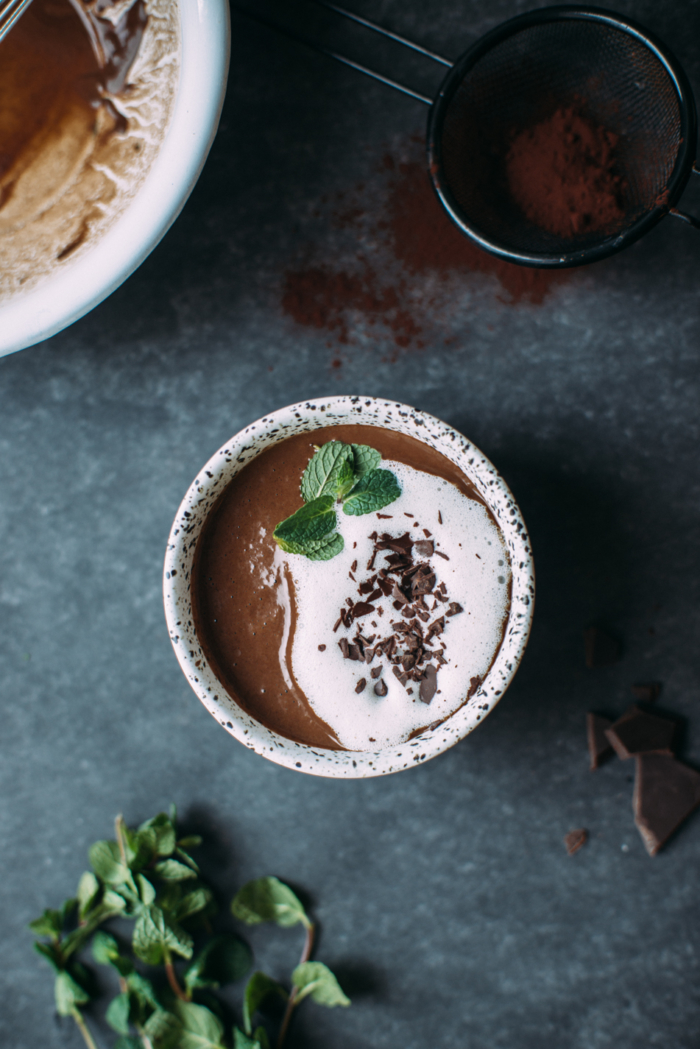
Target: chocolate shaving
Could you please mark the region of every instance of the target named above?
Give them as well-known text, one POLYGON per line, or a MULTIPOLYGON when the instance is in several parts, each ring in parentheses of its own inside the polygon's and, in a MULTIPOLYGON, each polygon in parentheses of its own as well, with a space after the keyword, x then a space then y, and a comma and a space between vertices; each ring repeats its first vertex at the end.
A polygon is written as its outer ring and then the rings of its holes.
POLYGON ((352 616, 354 620, 374 612, 376 610, 374 606, 368 602, 357 602, 352 609, 352 616))
POLYGON ((370 673, 372 678, 375 679, 381 675, 382 671, 382 665, 378 665, 372 669, 370 673))
POLYGON ((455 602, 450 602, 448 606, 447 615, 448 617, 456 615, 463 612, 463 608, 459 603, 455 602))
POLYGON ((401 671, 398 666, 395 665, 391 668, 394 674, 402 685, 405 687, 409 679, 407 674, 401 671))
POLYGON ((326 649, 326 645, 324 644, 320 644, 318 645, 318 649, 320 652, 324 652, 326 649))
POLYGON ((432 701, 437 689, 437 670, 432 664, 428 664, 424 672, 422 679, 420 683, 419 694, 420 701, 427 705, 432 701))
POLYGON ((588 841, 588 831, 582 828, 569 832, 564 838, 564 843, 566 847, 568 855, 573 855, 588 841))
POLYGON ((382 591, 379 587, 378 589, 374 590, 367 599, 370 603, 377 600, 382 597, 382 591))
POLYGON ((333 632, 335 633, 343 620, 341 615, 336 622, 333 628, 333 632))
POLYGON ((482 682, 481 677, 475 676, 470 679, 470 687, 467 693, 467 698, 470 699, 478 690, 482 682))
POLYGON ((436 555, 448 561, 450 560, 449 556, 442 552, 438 550, 435 550, 435 555, 436 555))
POLYGON ((443 522, 442 516, 440 511, 438 511, 438 521, 441 525, 443 522))
POLYGON ((416 553, 422 557, 429 557, 433 555, 434 551, 434 543, 431 541, 426 540, 422 541, 417 541, 414 545, 416 553))
POLYGON ((376 516, 380 519, 392 519, 393 515, 382 514, 382 513, 377 512, 376 516))
POLYGON ((338 645, 341 651, 344 658, 346 659, 350 658, 349 648, 349 644, 347 639, 343 637, 338 641, 338 645))
POLYGON ((374 684, 374 692, 377 696, 381 697, 385 697, 388 692, 388 687, 385 681, 383 679, 374 684))
POLYGON ((432 534, 429 530, 424 528, 422 530, 427 539, 428 538, 432 535, 432 534))
POLYGON ((366 679, 362 678, 356 683, 355 692, 358 694, 365 690, 366 684, 366 679))
POLYGON ((353 573, 357 571, 358 561, 354 560, 351 566, 351 570, 353 573))

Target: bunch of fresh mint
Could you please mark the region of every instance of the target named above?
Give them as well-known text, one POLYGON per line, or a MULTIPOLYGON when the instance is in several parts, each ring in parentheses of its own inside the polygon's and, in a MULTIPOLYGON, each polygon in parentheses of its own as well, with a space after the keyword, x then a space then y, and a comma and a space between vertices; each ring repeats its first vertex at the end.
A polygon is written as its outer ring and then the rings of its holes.
POLYGON ((401 489, 395 475, 387 470, 378 469, 382 454, 367 445, 346 444, 339 441, 331 441, 318 448, 308 465, 301 480, 301 494, 306 505, 276 526, 273 537, 284 552, 303 555, 312 560, 329 560, 344 549, 343 537, 335 530, 337 526, 336 501, 341 503, 345 514, 359 516, 380 510, 401 496, 401 489))
POLYGON ((246 984, 242 1009, 242 1027, 235 1026, 227 1039, 222 1004, 211 992, 224 984, 242 979, 252 967, 252 953, 248 944, 233 932, 212 935, 209 919, 218 911, 211 892, 203 883, 190 851, 202 841, 196 836, 177 839, 175 812, 162 813, 131 831, 120 816, 116 821, 116 841, 98 841, 88 850, 92 869, 81 876, 75 898, 68 899, 59 910, 46 910, 29 928, 44 941, 33 945, 55 970, 55 1000, 58 1014, 74 1018, 89 1049, 97 1048, 82 1011, 96 996, 92 974, 76 956, 91 941, 93 960, 116 971, 120 990, 107 1007, 106 1020, 120 1036, 113 1049, 230 1049, 271 1049, 266 1027, 253 1025, 254 1017, 271 995, 287 1002, 276 1045, 281 1049, 294 1010, 305 997, 329 1007, 350 1005, 331 970, 321 963, 310 961, 315 928, 293 890, 272 876, 247 883, 234 898, 230 907, 235 917, 249 925, 272 921, 283 927, 304 926, 305 940, 300 962, 291 975, 291 992, 263 972, 254 972, 246 984), (134 921, 130 946, 99 927, 115 917, 134 921), (193 936, 203 931, 205 939, 195 956, 193 936), (175 958, 187 961, 178 973, 175 958), (137 960, 151 969, 137 968, 137 960))

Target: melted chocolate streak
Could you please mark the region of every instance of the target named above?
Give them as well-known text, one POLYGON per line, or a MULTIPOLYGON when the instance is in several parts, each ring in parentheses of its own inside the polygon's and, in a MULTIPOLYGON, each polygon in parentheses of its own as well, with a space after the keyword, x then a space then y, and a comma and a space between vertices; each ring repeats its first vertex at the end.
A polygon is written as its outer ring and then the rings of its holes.
POLYGON ((87 32, 98 63, 101 69, 104 89, 108 94, 116 94, 123 90, 129 70, 137 54, 148 20, 145 4, 145 0, 136 0, 116 23, 104 16, 105 12, 116 6, 113 0, 68 0, 79 15, 87 32))
MULTIPOLYGON (((192 601, 195 626, 205 656, 225 690, 253 718, 290 740, 325 749, 343 749, 330 727, 316 715, 292 674, 291 659, 297 615, 291 575, 281 559, 272 535, 276 524, 299 508, 299 480, 316 446, 332 439, 376 447, 385 460, 399 461, 455 484, 466 496, 486 505, 461 471, 444 456, 413 438, 376 427, 345 425, 325 428, 291 437, 265 450, 231 481, 210 515, 198 541, 192 572, 192 601)), ((383 535, 377 542, 398 542, 383 535)), ((416 676, 424 670, 418 666, 416 676)))

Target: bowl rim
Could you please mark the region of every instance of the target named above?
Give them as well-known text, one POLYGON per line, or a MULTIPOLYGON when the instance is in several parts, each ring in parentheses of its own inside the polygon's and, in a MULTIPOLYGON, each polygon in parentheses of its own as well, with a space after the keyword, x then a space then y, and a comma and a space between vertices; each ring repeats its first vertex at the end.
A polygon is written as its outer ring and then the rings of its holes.
POLYGON ((284 767, 314 775, 337 778, 365 778, 384 775, 410 768, 442 753, 470 733, 495 706, 511 682, 527 645, 534 608, 534 565, 527 532, 518 505, 502 477, 485 455, 453 427, 433 416, 409 406, 379 398, 355 396, 333 396, 294 404, 273 412, 250 424, 219 448, 197 474, 178 509, 168 539, 163 572, 163 594, 165 615, 172 646, 181 668, 200 701, 226 731, 249 749, 284 767), (189 577, 201 528, 227 485, 240 470, 266 448, 294 434, 346 423, 381 426, 406 433, 439 450, 460 467, 484 498, 500 527, 510 556, 512 579, 511 604, 503 641, 489 671, 476 694, 440 725, 402 744, 376 751, 325 750, 293 741, 270 730, 242 710, 213 673, 194 630, 189 577))
POLYGON ((132 274, 158 244, 178 216, 197 181, 215 137, 224 100, 230 56, 230 16, 228 0, 179 0, 180 34, 180 69, 172 115, 161 148, 137 192, 114 224, 100 237, 91 249, 66 260, 64 266, 26 292, 0 304, 0 356, 23 349, 49 338, 75 322, 104 300, 132 274))

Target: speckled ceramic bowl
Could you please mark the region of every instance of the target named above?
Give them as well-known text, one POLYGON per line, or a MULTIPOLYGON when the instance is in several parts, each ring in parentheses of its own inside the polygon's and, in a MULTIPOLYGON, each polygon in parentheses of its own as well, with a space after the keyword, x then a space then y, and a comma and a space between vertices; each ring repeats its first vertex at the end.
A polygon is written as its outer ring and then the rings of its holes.
POLYGON ((190 487, 178 511, 169 538, 164 568, 164 605, 170 637, 181 668, 199 699, 227 732, 249 748, 280 765, 314 775, 345 778, 362 778, 388 774, 412 767, 442 753, 471 732, 498 702, 515 674, 528 640, 534 605, 534 569, 530 546, 521 513, 508 487, 487 458, 462 435, 438 419, 407 406, 369 397, 330 397, 293 405, 261 418, 232 438, 206 463, 190 487), (427 730, 405 744, 372 752, 315 749, 280 736, 247 715, 223 687, 207 662, 194 628, 190 596, 190 576, 196 544, 206 518, 224 489, 239 471, 266 448, 296 434, 347 423, 384 427, 413 437, 434 448, 458 465, 484 498, 500 527, 511 558, 512 600, 504 638, 492 667, 475 695, 435 730, 427 730))

